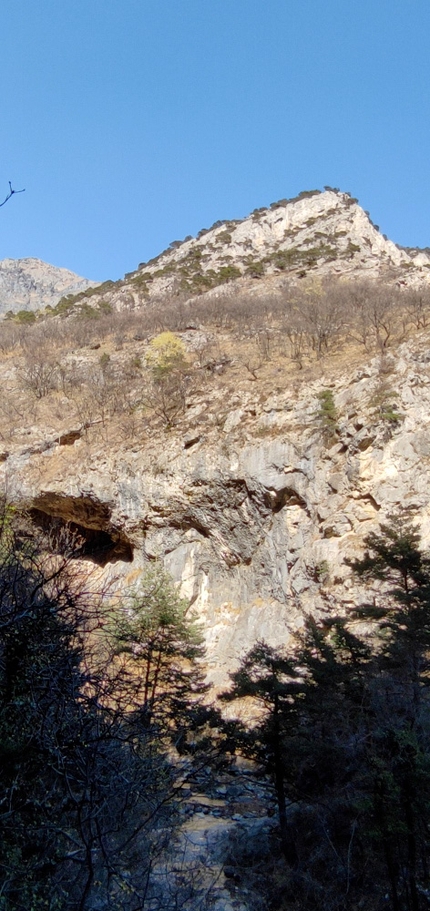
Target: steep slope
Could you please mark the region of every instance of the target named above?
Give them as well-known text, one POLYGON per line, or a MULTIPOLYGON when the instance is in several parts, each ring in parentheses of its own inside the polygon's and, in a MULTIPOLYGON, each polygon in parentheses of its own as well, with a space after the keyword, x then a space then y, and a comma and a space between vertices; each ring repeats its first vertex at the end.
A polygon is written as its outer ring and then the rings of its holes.
POLYGON ((21 310, 35 311, 44 309, 49 306, 54 307, 63 296, 70 293, 77 293, 84 290, 93 284, 88 280, 80 277, 66 269, 55 267, 34 258, 26 258, 17 260, 7 259, 0 261, 0 313, 4 313, 10 310, 14 312, 21 310))
POLYGON ((324 192, 306 192, 294 200, 282 200, 266 208, 256 210, 245 220, 218 223, 209 230, 202 229, 197 238, 180 243, 174 242, 169 250, 160 255, 157 260, 139 266, 140 280, 170 281, 172 289, 201 290, 235 277, 245 276, 256 277, 284 272, 294 275, 301 275, 310 271, 324 274, 328 271, 348 275, 358 273, 377 276, 389 270, 398 270, 401 275, 416 271, 422 276, 430 274, 430 258, 427 253, 417 251, 412 255, 401 249, 382 235, 355 199, 344 193, 328 190, 324 192))

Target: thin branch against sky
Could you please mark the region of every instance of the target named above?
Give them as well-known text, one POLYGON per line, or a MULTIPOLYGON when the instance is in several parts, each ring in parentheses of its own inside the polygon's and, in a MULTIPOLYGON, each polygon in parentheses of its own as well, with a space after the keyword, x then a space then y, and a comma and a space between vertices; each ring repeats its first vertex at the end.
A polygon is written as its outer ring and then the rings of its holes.
POLYGON ((9 182, 9 191, 4 200, 0 203, 0 207, 4 206, 13 195, 19 193, 25 192, 25 187, 24 189, 16 190, 13 189, 10 180, 9 182))

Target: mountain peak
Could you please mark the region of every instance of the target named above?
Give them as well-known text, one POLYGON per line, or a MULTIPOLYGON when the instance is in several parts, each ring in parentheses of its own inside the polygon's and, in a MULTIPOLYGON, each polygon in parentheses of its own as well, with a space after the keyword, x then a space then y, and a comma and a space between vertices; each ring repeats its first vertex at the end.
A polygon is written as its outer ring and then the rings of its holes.
POLYGON ((430 279, 430 256, 424 251, 402 249, 383 235, 354 197, 337 189, 327 188, 323 191, 305 191, 293 199, 284 199, 254 211, 244 219, 216 222, 211 228, 200 231, 197 237, 174 242, 156 258, 140 265, 136 273, 129 273, 124 279, 152 295, 168 291, 199 293, 236 278, 261 278, 282 273, 298 279, 310 273, 375 277, 386 277, 388 273, 407 284, 430 279))
POLYGON ((0 312, 26 310, 33 311, 56 305, 63 295, 82 292, 94 283, 77 275, 69 270, 50 265, 36 258, 29 257, 15 260, 10 258, 0 261, 0 312))

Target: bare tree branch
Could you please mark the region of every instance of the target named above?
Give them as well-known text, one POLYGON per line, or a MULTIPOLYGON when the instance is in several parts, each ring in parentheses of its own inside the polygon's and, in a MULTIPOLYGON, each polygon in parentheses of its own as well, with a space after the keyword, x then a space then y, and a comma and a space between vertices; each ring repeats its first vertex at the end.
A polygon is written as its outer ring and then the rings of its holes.
POLYGON ((0 207, 2 207, 14 194, 19 193, 25 192, 25 188, 17 191, 13 189, 10 180, 9 182, 9 192, 3 201, 3 202, 0 203, 0 207))

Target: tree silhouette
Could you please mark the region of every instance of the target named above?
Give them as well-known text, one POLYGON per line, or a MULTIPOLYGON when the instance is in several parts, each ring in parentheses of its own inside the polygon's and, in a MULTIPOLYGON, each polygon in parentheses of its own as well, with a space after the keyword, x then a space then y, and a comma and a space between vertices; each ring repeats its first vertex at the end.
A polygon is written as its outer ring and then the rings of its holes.
POLYGON ((263 763, 266 769, 273 777, 277 803, 283 854, 288 861, 295 855, 288 827, 284 770, 283 737, 286 718, 291 722, 291 708, 294 704, 294 698, 303 688, 297 678, 297 672, 292 661, 279 650, 273 649, 263 642, 258 642, 243 660, 239 669, 232 676, 232 689, 221 696, 226 702, 251 697, 261 703, 263 712, 262 722, 240 739, 242 748, 263 763))
POLYGON ((419 536, 414 527, 397 519, 366 539, 367 550, 363 559, 350 562, 355 572, 379 587, 371 603, 357 606, 347 618, 334 617, 319 623, 308 616, 304 630, 291 648, 274 650, 262 643, 252 650, 232 677, 232 688, 225 699, 255 698, 265 707, 251 727, 236 723, 236 746, 258 760, 273 777, 279 812, 281 850, 287 864, 282 907, 339 909, 355 908, 358 902, 381 903, 388 892, 393 911, 423 911, 427 908, 429 828, 430 824, 430 725, 428 691, 430 630, 430 559, 419 550, 419 536), (366 638, 355 633, 355 623, 366 621, 366 638))
POLYGON ((77 589, 67 557, 39 554, 26 531, 17 534, 9 510, 0 525, 0 907, 6 911, 41 911, 48 906, 59 911, 82 911, 89 907, 120 907, 125 910, 143 908, 151 901, 150 908, 168 908, 163 896, 156 900, 151 881, 152 864, 171 835, 176 793, 173 770, 154 729, 143 728, 120 701, 106 699, 105 680, 86 644, 96 632, 101 619, 92 599, 77 589))
POLYGON ((179 750, 186 749, 186 740, 192 738, 192 732, 207 721, 208 711, 203 704, 203 698, 208 689, 200 662, 204 653, 201 634, 189 612, 189 603, 181 598, 173 582, 159 565, 142 575, 140 583, 115 613, 109 631, 111 658, 109 664, 113 694, 128 705, 134 724, 138 721, 147 731, 154 725, 159 735, 169 738, 179 750))
POLYGON ((430 728, 428 714, 429 657, 430 637, 430 558, 419 550, 419 534, 412 524, 398 517, 382 527, 379 535, 370 535, 366 540, 367 552, 361 560, 351 561, 352 568, 363 578, 382 580, 391 586, 377 598, 379 603, 360 607, 360 615, 368 618, 378 614, 379 649, 377 656, 378 675, 371 681, 372 708, 374 721, 368 752, 368 770, 373 789, 372 815, 375 832, 382 846, 390 885, 393 907, 397 911, 404 904, 415 911, 425 904, 423 889, 429 875, 427 860, 430 813, 430 728))

